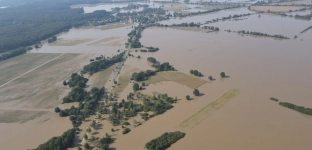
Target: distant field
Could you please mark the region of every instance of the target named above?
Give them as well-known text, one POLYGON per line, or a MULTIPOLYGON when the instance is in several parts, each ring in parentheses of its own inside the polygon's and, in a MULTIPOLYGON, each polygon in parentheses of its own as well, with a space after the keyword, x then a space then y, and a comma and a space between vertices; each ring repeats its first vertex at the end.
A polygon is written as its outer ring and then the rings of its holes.
MULTIPOLYGON (((83 65, 89 62, 89 59, 94 55, 82 54, 65 54, 58 57, 54 60, 45 64, 7 84, 0 88, 0 122, 18 122, 22 123, 33 119, 42 115, 47 111, 50 112, 61 103, 62 99, 71 89, 63 86, 62 82, 68 79, 72 73, 80 71, 83 65)), ((20 62, 21 63, 15 66, 10 65, 4 66, 0 65, 2 70, 11 69, 13 71, 6 71, 2 72, 1 78, 8 76, 19 76, 30 69, 34 68, 36 65, 20 62), (13 75, 14 68, 28 68, 26 69, 21 69, 13 75)), ((37 59, 32 59, 34 62, 42 64, 47 61, 56 56, 61 54, 31 54, 34 55, 38 55, 37 59), (38 62, 35 60, 41 60, 38 62)), ((9 64, 13 64, 17 60, 12 59, 4 63, 9 64)))
POLYGON ((134 68, 127 65, 126 65, 124 66, 123 67, 121 73, 118 79, 118 85, 114 91, 115 92, 119 93, 123 91, 127 86, 129 84, 132 73, 137 72, 139 72, 139 69, 134 68))
POLYGON ((179 126, 179 127, 186 128, 192 128, 198 124, 210 115, 216 110, 221 108, 224 105, 231 99, 239 95, 240 93, 240 91, 236 89, 234 89, 229 91, 216 100, 209 104, 204 107, 195 114, 181 123, 179 126))
POLYGON ((201 28, 193 27, 172 27, 170 28, 176 29, 188 31, 199 32, 203 33, 212 32, 210 30, 201 28))
POLYGON ((166 4, 164 8, 163 9, 165 10, 172 11, 186 9, 190 8, 186 5, 182 4, 171 3, 173 4, 166 4))
POLYGON ((100 88, 104 86, 107 81, 108 81, 111 74, 117 65, 117 64, 114 65, 102 71, 96 73, 92 75, 89 79, 88 84, 92 87, 96 87, 100 88))
POLYGON ((211 6, 209 5, 207 6, 197 8, 199 9, 208 10, 219 9, 223 9, 227 7, 234 7, 231 5, 215 5, 211 6))
POLYGON ((118 28, 130 26, 132 26, 132 24, 117 23, 113 23, 115 24, 109 24, 102 26, 96 27, 99 29, 104 30, 108 30, 118 28))
POLYGON ((3 62, 0 62, 0 85, 1 85, 11 80, 29 70, 39 65, 40 65, 49 60, 61 54, 40 54, 26 53, 28 54, 21 55, 10 59, 3 62))
POLYGON ((108 42, 118 39, 122 38, 120 37, 113 36, 111 37, 102 39, 95 42, 93 42, 87 45, 92 46, 103 46, 108 42))
POLYGON ((69 40, 59 39, 56 41, 52 43, 49 43, 49 46, 73 46, 84 43, 94 40, 89 38, 88 38, 86 39, 73 39, 69 40))
POLYGON ((190 88, 196 88, 206 83, 207 81, 201 79, 197 77, 192 76, 176 71, 165 71, 163 72, 159 72, 154 76, 150 77, 145 83, 149 84, 158 83, 164 81, 173 81, 179 84, 184 85, 190 88))
POLYGON ((251 10, 260 11, 268 12, 270 9, 270 12, 284 12, 295 11, 299 10, 303 8, 307 8, 308 7, 298 6, 251 6, 250 8, 251 10))

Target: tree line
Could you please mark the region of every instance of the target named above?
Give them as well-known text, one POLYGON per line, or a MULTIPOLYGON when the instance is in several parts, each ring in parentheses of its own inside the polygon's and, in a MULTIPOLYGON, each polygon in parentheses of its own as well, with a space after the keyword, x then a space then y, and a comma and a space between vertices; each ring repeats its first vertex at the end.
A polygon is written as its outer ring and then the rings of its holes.
POLYGON ((203 76, 202 73, 197 70, 190 70, 190 73, 194 75, 199 77, 203 76))
POLYGON ((82 71, 80 72, 83 74, 87 73, 92 74, 105 69, 109 67, 118 62, 119 62, 123 61, 123 57, 125 53, 125 51, 124 51, 110 58, 108 56, 107 58, 103 56, 99 57, 98 56, 94 62, 94 60, 89 64, 84 66, 82 71))
POLYGON ((149 150, 164 150, 168 148, 173 144, 182 138, 186 135, 186 133, 178 131, 174 131, 176 132, 167 132, 163 134, 159 137, 157 138, 152 140, 145 144, 145 147, 149 150))
POLYGON ((279 102, 279 106, 280 105, 287 108, 291 109, 306 115, 312 116, 312 108, 306 108, 302 106, 298 106, 294 104, 286 102, 279 102))
MULTIPOLYGON (((238 32, 236 33, 242 34, 246 34, 260 36, 269 37, 283 39, 289 39, 288 37, 281 35, 276 35, 278 34, 274 35, 266 34, 267 33, 255 32, 242 30, 241 31, 237 31, 238 32)), ((235 31, 227 30, 224 31, 233 32, 237 32, 235 31)))
POLYGON ((38 150, 64 150, 70 147, 75 137, 75 129, 70 129, 66 131, 60 136, 51 138, 51 139, 44 143, 40 145, 35 149, 38 150))

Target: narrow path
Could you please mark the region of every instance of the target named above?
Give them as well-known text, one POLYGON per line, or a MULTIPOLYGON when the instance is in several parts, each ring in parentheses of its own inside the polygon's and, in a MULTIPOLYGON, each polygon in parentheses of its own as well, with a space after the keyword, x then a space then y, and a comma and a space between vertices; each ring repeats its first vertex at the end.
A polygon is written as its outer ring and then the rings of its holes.
POLYGON ((37 66, 34 68, 30 70, 15 78, 1 85, 0 84, 0 88, 14 81, 27 74, 44 65, 56 59, 65 54, 66 53, 63 53, 58 56, 42 64, 37 66))

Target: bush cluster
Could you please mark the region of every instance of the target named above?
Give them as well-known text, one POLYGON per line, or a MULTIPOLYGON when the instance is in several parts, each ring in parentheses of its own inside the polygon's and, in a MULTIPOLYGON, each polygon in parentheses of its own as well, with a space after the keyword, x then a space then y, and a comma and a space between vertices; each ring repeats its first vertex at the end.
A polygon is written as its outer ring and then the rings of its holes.
POLYGON ((164 150, 168 148, 173 144, 185 136, 186 134, 182 132, 178 131, 174 132, 167 132, 163 134, 159 137, 148 142, 145 146, 148 150, 164 150))

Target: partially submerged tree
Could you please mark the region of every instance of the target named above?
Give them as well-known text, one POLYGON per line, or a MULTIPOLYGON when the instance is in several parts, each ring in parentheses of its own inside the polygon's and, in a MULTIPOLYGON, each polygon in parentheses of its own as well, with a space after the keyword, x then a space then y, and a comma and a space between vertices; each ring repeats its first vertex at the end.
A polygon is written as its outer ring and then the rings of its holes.
POLYGON ((223 79, 224 78, 226 77, 225 72, 221 72, 220 75, 223 79))
POLYGON ((200 93, 198 89, 194 89, 193 93, 195 96, 199 96, 200 94, 200 93))

